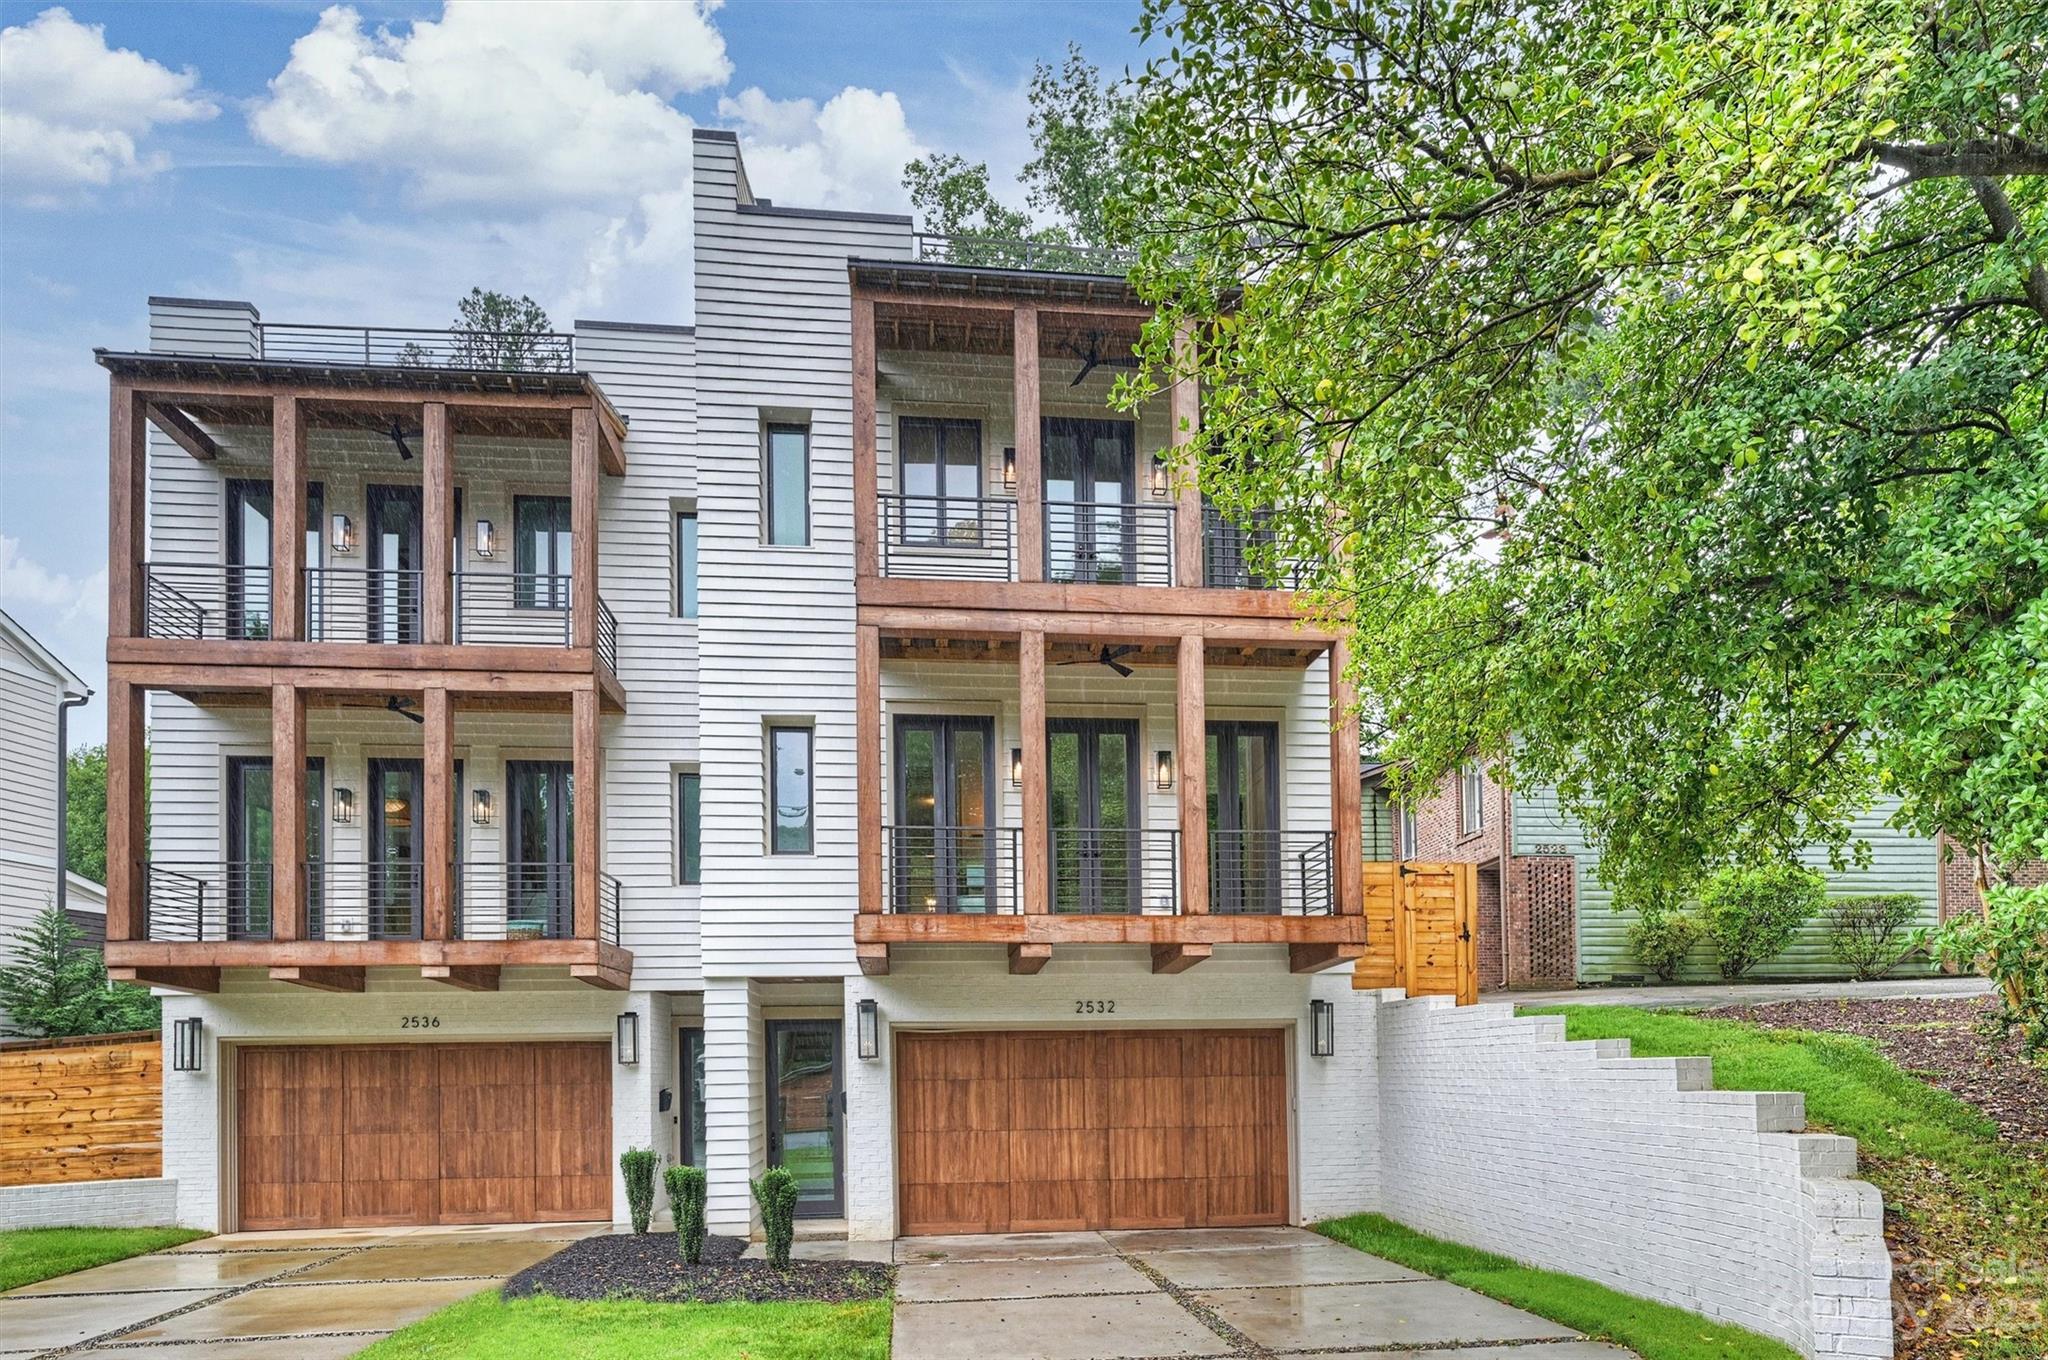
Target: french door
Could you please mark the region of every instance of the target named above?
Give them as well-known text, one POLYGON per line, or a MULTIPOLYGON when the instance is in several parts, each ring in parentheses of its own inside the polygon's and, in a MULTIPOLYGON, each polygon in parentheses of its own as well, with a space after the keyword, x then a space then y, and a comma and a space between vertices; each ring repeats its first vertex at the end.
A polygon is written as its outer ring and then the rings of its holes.
MULTIPOLYGON (((235 478, 227 480, 224 531, 225 567, 225 639, 230 640, 262 640, 271 637, 271 610, 272 484, 269 480, 235 478)), ((323 499, 321 483, 307 484, 305 566, 316 569, 321 563, 323 499)), ((314 599, 306 601, 309 621, 320 617, 314 599)), ((311 576, 316 588, 321 576, 316 570, 311 576)))
POLYGON ((369 796, 368 933, 371 939, 419 939, 422 931, 421 852, 423 841, 423 761, 415 758, 372 758, 369 762, 369 796))
POLYGON ((1280 908, 1282 843, 1278 794, 1278 726, 1269 722, 1218 721, 1207 724, 1206 756, 1209 779, 1207 822, 1210 840, 1211 911, 1217 913, 1276 913, 1280 908))
POLYGON ((800 1189, 795 1213, 800 1217, 839 1217, 844 1211, 842 1184, 843 1105, 841 1070, 841 1023, 837 1020, 786 1020, 765 1022, 768 1051, 768 1164, 785 1167, 795 1175, 800 1189))
POLYGON ((1136 580, 1136 503, 1134 426, 1129 422, 1048 417, 1043 423, 1042 442, 1048 580, 1072 583, 1128 583, 1136 580))
POLYGON ((1141 909, 1141 800, 1137 721, 1121 719, 1055 718, 1048 721, 1048 822, 1051 838, 1052 911, 1076 913, 1129 913, 1141 909))
POLYGON ((573 844, 574 830, 572 762, 515 760, 506 765, 509 794, 507 930, 520 935, 567 938, 573 935, 573 844))
POLYGON ((422 502, 420 487, 372 485, 366 488, 366 638, 373 643, 411 644, 421 641, 422 502))
MULTIPOLYGON (((227 938, 233 939, 269 939, 273 929, 272 865, 274 860, 272 763, 269 757, 229 757, 227 764, 228 797, 227 856, 224 878, 227 938)), ((324 820, 324 758, 308 757, 305 778, 304 855, 308 901, 319 902, 324 820)))
POLYGON ((999 908, 997 837, 995 829, 994 735, 992 719, 978 717, 901 714, 895 722, 894 905, 896 911, 988 913, 999 908))

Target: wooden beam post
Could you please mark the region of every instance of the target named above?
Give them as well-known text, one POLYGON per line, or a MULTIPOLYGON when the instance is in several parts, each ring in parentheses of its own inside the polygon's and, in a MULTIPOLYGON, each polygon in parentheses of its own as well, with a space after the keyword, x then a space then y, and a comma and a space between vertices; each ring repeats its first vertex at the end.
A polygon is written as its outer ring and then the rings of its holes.
POLYGON ((880 651, 879 630, 875 625, 859 625, 856 629, 856 685, 855 700, 858 912, 871 914, 880 913, 884 908, 882 788, 882 721, 879 670, 880 651))
POLYGON ((444 644, 451 641, 451 574, 456 568, 455 541, 462 527, 454 522, 455 484, 447 405, 439 402, 424 403, 422 423, 423 434, 422 471, 423 481, 422 608, 421 640, 426 644, 444 644))
POLYGON ((366 969, 360 966, 323 966, 289 965, 270 967, 269 974, 270 981, 290 983, 313 990, 344 993, 359 993, 365 991, 366 969))
POLYGON ((221 454, 216 442, 178 407, 167 403, 152 403, 149 408, 150 421, 194 459, 207 462, 216 462, 221 454))
POLYGON ((1326 652, 1330 708, 1330 745, 1331 801, 1336 901, 1333 909, 1340 914, 1355 915, 1363 913, 1363 874, 1361 758, 1358 721, 1353 691, 1345 677, 1349 645, 1339 640, 1326 652))
POLYGON ((1048 818, 1048 764, 1046 708, 1045 639, 1043 632, 1025 631, 1019 635, 1019 733, 1023 758, 1023 780, 1021 792, 1021 912, 1041 915, 1052 910, 1048 818))
POLYGON ((571 411, 570 469, 571 513, 571 641, 574 648, 589 649, 595 647, 598 597, 598 505, 599 475, 595 410, 586 406, 571 411))
POLYGON ((500 989, 501 969, 496 965, 423 965, 420 970, 422 978, 467 991, 496 991, 500 989))
MULTIPOLYGON (((272 805, 271 877, 272 940, 294 941, 306 938, 306 914, 304 865, 306 842, 306 756, 304 692, 290 683, 272 686, 271 709, 272 748, 271 765, 272 805)), ((369 801, 375 803, 374 791, 369 801)))
POLYGON ((457 937, 451 926, 456 917, 453 895, 455 879, 451 864, 457 857, 455 828, 460 812, 454 805, 454 704, 446 686, 432 686, 423 690, 423 772, 421 841, 423 914, 422 937, 429 940, 446 940, 457 937))
POLYGON ((1177 708, 1176 715, 1181 879, 1179 908, 1184 915, 1200 915, 1208 913, 1210 885, 1207 836, 1206 695, 1204 640, 1199 634, 1184 634, 1179 640, 1177 671, 1177 708))
POLYGON ((854 567, 856 580, 875 577, 879 572, 877 523, 879 504, 877 437, 877 366, 874 301, 857 295, 852 300, 852 378, 854 567))
POLYGON ((1168 944, 1156 944, 1151 947, 1151 967, 1153 973, 1162 975, 1179 974, 1206 961, 1213 955, 1213 944, 1197 942, 1180 942, 1168 944))
POLYGON ((1050 943, 1034 942, 1011 944, 1008 949, 1008 971, 1014 975, 1025 976, 1034 975, 1041 971, 1052 957, 1053 947, 1050 943))
POLYGON ((1017 581, 1036 582, 1045 580, 1045 512, 1043 490, 1038 312, 1034 307, 1020 306, 1014 309, 1013 338, 1013 433, 1016 451, 1017 581))
POLYGON ((598 939, 600 932, 599 893, 603 834, 602 761, 599 728, 600 695, 594 686, 575 690, 572 696, 572 770, 573 790, 572 867, 574 934, 579 939, 598 939))
POLYGON ((145 691, 124 680, 110 677, 107 687, 108 767, 107 776, 106 939, 119 942, 147 939, 146 870, 142 857, 146 839, 147 811, 144 796, 145 772, 145 691))
POLYGON ((1184 325, 1177 335, 1177 350, 1185 375, 1174 382, 1170 390, 1171 443, 1174 449, 1174 475, 1179 484, 1174 514, 1174 584, 1185 588, 1205 585, 1202 498, 1196 468, 1185 465, 1184 447, 1192 442, 1200 428, 1199 385, 1193 374, 1194 346, 1192 329, 1184 325))
POLYGON ((271 604, 270 639, 277 641, 296 641, 302 638, 303 573, 305 568, 307 429, 305 402, 296 395, 284 394, 273 397, 271 516, 271 604))
POLYGON ((109 637, 132 638, 145 636, 145 587, 142 568, 147 555, 145 511, 147 499, 147 422, 144 403, 132 389, 116 381, 111 388, 110 412, 109 637))

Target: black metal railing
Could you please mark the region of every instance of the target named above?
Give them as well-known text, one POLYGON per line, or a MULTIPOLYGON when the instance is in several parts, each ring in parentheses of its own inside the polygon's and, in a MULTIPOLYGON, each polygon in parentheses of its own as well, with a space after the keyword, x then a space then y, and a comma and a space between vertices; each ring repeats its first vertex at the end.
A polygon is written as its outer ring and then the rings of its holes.
POLYGON ((890 912, 913 914, 1017 914, 1020 910, 1018 867, 1020 832, 1016 827, 983 827, 885 826, 884 899, 890 912))
POLYGON ((620 881, 611 874, 600 871, 598 875, 598 938, 617 947, 621 943, 621 905, 622 891, 620 881))
POLYGON ((1212 914, 1330 915, 1334 903, 1332 834, 1328 831, 1213 831, 1209 833, 1210 910, 1212 914))
POLYGON ((1215 588, 1238 589, 1297 589, 1300 572, 1297 564, 1274 561, 1272 511, 1262 512, 1241 523, 1226 520, 1213 507, 1203 507, 1203 545, 1204 585, 1215 588))
POLYGON ((404 940, 421 938, 424 912, 423 874, 420 864, 410 862, 378 863, 315 861, 304 864, 307 938, 315 940, 404 940))
POLYGON ((567 574, 458 572, 452 578, 453 621, 452 636, 457 643, 480 644, 570 646, 573 639, 572 582, 567 574))
POLYGON ((321 642, 416 644, 422 641, 423 603, 423 574, 417 570, 395 570, 324 566, 305 568, 303 608, 306 640, 321 642))
POLYGON ((880 496, 880 571, 884 577, 938 579, 1013 580, 1015 575, 1016 502, 1012 499, 891 494, 880 496))
POLYGON ((1134 252, 1075 244, 1060 241, 989 237, 971 233, 914 233, 913 240, 916 260, 922 262, 1124 277, 1135 261, 1134 252))
POLYGON ((457 938, 472 940, 519 940, 571 938, 574 934, 573 865, 567 860, 531 862, 473 861, 454 863, 451 877, 455 903, 451 926, 457 938))
POLYGON ((208 942, 270 939, 272 932, 272 866, 268 861, 250 862, 199 863, 150 861, 144 865, 142 939, 161 942, 208 942))
POLYGON ((144 637, 184 640, 265 640, 271 636, 271 580, 269 567, 211 563, 146 563, 141 567, 144 608, 144 637))
POLYGON ((1048 501, 1045 505, 1046 580, 1064 584, 1168 585, 1174 585, 1174 506, 1162 503, 1048 501))
POLYGON ((568 373, 576 371, 574 337, 571 333, 479 330, 459 330, 259 323, 259 356, 264 360, 355 366, 568 373))
POLYGON ((1105 829, 1053 828, 1050 847, 1051 911, 1070 914, 1177 914, 1179 910, 1179 834, 1177 829, 1105 829))
POLYGON ((618 626, 616 617, 601 597, 597 601, 596 622, 594 637, 597 657, 606 669, 616 674, 618 667, 618 626))

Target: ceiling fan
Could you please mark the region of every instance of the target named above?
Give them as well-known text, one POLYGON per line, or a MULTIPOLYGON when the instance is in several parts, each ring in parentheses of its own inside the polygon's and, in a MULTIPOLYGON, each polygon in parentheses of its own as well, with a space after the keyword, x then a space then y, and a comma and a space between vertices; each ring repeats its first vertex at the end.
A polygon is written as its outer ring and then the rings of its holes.
POLYGON ((399 456, 402 461, 411 461, 414 455, 407 442, 408 434, 397 417, 394 417, 389 430, 384 433, 393 443, 399 456))
POLYGON ((1139 365, 1136 356, 1131 354, 1102 353, 1103 336, 1098 332, 1089 332, 1087 339, 1087 346, 1085 350, 1071 340, 1065 343, 1067 350, 1082 362, 1082 366, 1069 385, 1078 386, 1097 367, 1136 369, 1139 365))
POLYGON ((387 697, 385 709, 407 719, 415 724, 424 725, 425 720, 423 715, 412 711, 412 700, 394 695, 387 697))
POLYGON ((1100 664, 1110 669, 1120 677, 1127 678, 1134 674, 1133 668, 1121 663, 1120 658, 1140 650, 1134 645, 1121 645, 1115 646, 1103 645, 1095 657, 1075 658, 1056 663, 1060 665, 1091 664, 1100 664))

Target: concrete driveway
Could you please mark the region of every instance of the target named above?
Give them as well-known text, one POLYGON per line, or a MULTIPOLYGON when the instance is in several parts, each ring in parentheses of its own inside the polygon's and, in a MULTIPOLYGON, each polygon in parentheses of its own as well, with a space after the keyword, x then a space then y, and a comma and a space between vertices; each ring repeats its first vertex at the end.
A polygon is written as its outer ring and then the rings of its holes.
POLYGON ((225 1235, 47 1280, 0 1295, 0 1357, 58 1355, 113 1360, 329 1360, 346 1355, 469 1294, 489 1288, 574 1240, 610 1226, 552 1224, 526 1227, 377 1229, 225 1235))
POLYGON ((898 1273, 893 1360, 1120 1360, 1130 1357, 1271 1357, 1312 1351, 1325 1360, 1387 1349, 1428 1348, 1434 1360, 1511 1360, 1562 1360, 1626 1360, 1631 1354, 1513 1308, 1296 1228, 1265 1228, 904 1239, 895 1244, 898 1273))

